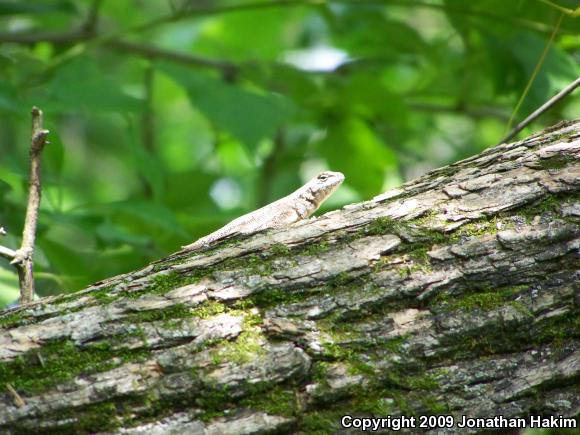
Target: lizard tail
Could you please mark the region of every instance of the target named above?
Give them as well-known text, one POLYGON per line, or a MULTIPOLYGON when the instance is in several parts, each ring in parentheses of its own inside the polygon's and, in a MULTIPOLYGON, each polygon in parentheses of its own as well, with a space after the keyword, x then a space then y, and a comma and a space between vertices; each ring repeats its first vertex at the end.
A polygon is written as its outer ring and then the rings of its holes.
POLYGON ((181 246, 181 249, 185 251, 196 250, 202 247, 207 244, 205 240, 206 238, 204 237, 192 243, 187 245, 181 246))

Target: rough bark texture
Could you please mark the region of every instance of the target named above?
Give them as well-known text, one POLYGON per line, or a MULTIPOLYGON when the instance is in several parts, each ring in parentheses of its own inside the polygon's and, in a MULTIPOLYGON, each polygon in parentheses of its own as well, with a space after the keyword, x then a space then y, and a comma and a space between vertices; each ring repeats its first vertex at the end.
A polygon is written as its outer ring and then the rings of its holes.
POLYGON ((545 415, 579 416, 580 330, 578 274, 580 157, 580 121, 560 124, 523 141, 492 148, 476 156, 433 172, 367 202, 359 203, 285 229, 263 232, 246 238, 226 241, 204 252, 179 253, 134 272, 103 281, 75 294, 54 298, 0 313, 0 432, 105 432, 142 434, 189 433, 331 433, 338 430, 341 414, 382 416, 451 414, 483 417, 545 415))

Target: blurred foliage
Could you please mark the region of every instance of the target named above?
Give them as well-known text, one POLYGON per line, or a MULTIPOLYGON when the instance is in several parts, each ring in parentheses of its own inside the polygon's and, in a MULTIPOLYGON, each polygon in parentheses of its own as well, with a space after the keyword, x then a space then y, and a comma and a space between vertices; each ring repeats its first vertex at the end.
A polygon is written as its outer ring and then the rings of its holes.
MULTIPOLYGON (((498 142, 506 132, 508 120, 561 16, 565 14, 538 74, 515 119, 520 120, 578 76, 580 52, 579 19, 560 10, 578 7, 577 0, 483 0, 469 3, 462 0, 371 1, 337 0, 172 0, 146 1, 0 0, 0 224, 10 232, 1 243, 14 249, 19 243, 26 203, 30 109, 33 104, 43 108, 51 142, 43 156, 43 194, 36 257, 37 289, 41 295, 74 290, 93 281, 140 267, 219 227, 231 219, 291 192, 317 171, 326 168, 346 173, 346 183, 325 207, 366 199, 432 168, 464 158, 498 142)), ((578 97, 570 96, 519 136, 580 113, 578 97)), ((16 296, 17 279, 5 260, 0 260, 0 305, 16 296)))

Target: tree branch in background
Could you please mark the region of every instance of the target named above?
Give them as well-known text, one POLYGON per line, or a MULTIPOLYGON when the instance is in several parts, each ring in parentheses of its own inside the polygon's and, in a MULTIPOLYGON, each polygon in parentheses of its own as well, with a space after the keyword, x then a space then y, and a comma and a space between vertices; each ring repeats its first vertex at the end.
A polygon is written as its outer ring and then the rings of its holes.
POLYGON ((580 7, 575 8, 577 9, 572 9, 561 6, 549 0, 539 0, 539 1, 552 7, 560 11, 561 12, 571 16, 575 18, 576 17, 580 16, 580 7))
POLYGON ((89 35, 94 35, 97 33, 97 29, 99 18, 99 14, 100 10, 103 0, 93 0, 90 8, 86 18, 82 26, 81 25, 81 30, 83 30, 89 35))
POLYGON ((105 45, 115 50, 129 53, 139 55, 146 58, 153 59, 162 59, 197 67, 206 67, 220 69, 223 73, 227 73, 235 71, 239 68, 234 64, 225 60, 216 60, 178 52, 166 50, 152 46, 120 40, 111 40, 105 45))
POLYGON ((40 42, 46 42, 56 44, 68 44, 80 42, 94 38, 97 34, 97 27, 100 7, 103 0, 94 0, 83 23, 77 28, 72 30, 61 32, 25 31, 27 32, 0 32, 0 42, 23 44, 34 44, 40 42))
POLYGON ((506 127, 506 132, 512 128, 513 122, 534 81, 541 68, 544 63, 546 57, 549 50, 552 45, 559 28, 564 17, 563 12, 558 19, 555 27, 542 52, 538 61, 535 66, 533 71, 514 109, 513 110, 509 120, 506 127))
MULTIPOLYGON (((272 0, 268 2, 261 1, 230 5, 184 8, 167 15, 159 17, 121 32, 123 34, 145 32, 160 26, 178 21, 195 17, 245 11, 251 11, 284 7, 298 7, 303 6, 320 7, 332 3, 357 6, 368 5, 427 8, 434 9, 487 19, 512 26, 518 26, 545 33, 553 32, 553 27, 544 23, 512 16, 507 16, 490 12, 483 10, 419 0, 334 0, 330 1, 322 0, 272 0)), ((573 34, 572 28, 566 31, 573 34)))
MULTIPOLYGON (((16 253, 17 252, 13 250, 4 246, 0 245, 0 256, 4 257, 11 261, 12 261, 16 253)), ((7 234, 4 228, 5 227, 0 227, 0 236, 4 236, 7 234)))
POLYGON ((13 260, 17 252, 11 249, 0 245, 0 256, 1 256, 11 261, 13 260))
POLYGON ((41 196, 41 154, 44 147, 47 144, 46 137, 50 131, 43 129, 43 113, 38 107, 32 107, 32 128, 30 157, 29 191, 25 222, 23 232, 23 237, 21 247, 15 253, 14 257, 11 262, 17 268, 18 272, 20 288, 20 303, 24 304, 32 301, 34 293, 33 262, 33 257, 37 223, 41 196))
MULTIPOLYGON (((141 118, 141 135, 143 147, 147 153, 151 155, 154 153, 155 143, 155 119, 153 109, 153 88, 155 69, 150 63, 145 68, 143 82, 144 80, 145 102, 141 118)), ((153 198, 153 189, 147 178, 142 175, 141 176, 145 198, 153 198)))
POLYGON ((408 106, 413 110, 425 112, 444 113, 455 113, 462 114, 475 119, 488 118, 495 118, 502 121, 506 121, 509 119, 509 115, 504 112, 499 108, 489 107, 476 107, 468 106, 460 102, 459 104, 451 105, 445 105, 429 103, 411 102, 408 106))
POLYGON ((537 118, 575 90, 580 84, 580 76, 574 80, 574 81, 545 103, 512 129, 500 142, 499 144, 505 143, 514 137, 523 129, 537 118))

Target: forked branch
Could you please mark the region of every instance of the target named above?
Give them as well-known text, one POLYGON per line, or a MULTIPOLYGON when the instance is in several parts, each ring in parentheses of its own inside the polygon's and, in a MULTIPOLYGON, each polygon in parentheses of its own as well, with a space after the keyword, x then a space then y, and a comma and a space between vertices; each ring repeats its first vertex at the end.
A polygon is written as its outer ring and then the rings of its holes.
POLYGON ((34 294, 33 261, 33 257, 36 232, 41 195, 41 154, 44 146, 48 143, 46 139, 49 131, 43 128, 43 113, 38 107, 32 107, 32 128, 30 152, 30 162, 29 185, 28 201, 24 226, 21 246, 17 251, 13 251, 7 248, 2 249, 3 256, 12 256, 11 262, 17 269, 19 278, 20 292, 20 303, 24 304, 32 301, 34 294))

